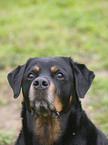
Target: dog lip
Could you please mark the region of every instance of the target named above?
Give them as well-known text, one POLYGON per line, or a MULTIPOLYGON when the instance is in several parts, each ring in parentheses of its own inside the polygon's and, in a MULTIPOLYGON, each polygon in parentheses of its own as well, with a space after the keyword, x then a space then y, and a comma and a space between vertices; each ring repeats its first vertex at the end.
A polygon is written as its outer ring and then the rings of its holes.
POLYGON ((36 101, 40 101, 41 102, 43 100, 45 100, 43 96, 39 95, 41 96, 37 96, 36 99, 36 101))
POLYGON ((59 118, 57 117, 61 114, 56 110, 55 106, 54 106, 52 101, 50 99, 49 101, 47 97, 44 96, 46 95, 41 92, 40 92, 36 94, 35 93, 35 98, 33 102, 34 102, 33 105, 34 103, 33 107, 34 105, 33 109, 34 111, 34 115, 36 115, 36 112, 40 117, 40 115, 43 116, 52 116, 52 118, 59 118))
POLYGON ((38 98, 35 102, 35 106, 38 111, 41 112, 41 108, 43 110, 44 107, 46 111, 47 110, 49 109, 48 106, 48 102, 45 100, 41 98, 38 98))
POLYGON ((41 114, 45 114, 48 113, 48 112, 44 106, 40 106, 40 112, 41 114))

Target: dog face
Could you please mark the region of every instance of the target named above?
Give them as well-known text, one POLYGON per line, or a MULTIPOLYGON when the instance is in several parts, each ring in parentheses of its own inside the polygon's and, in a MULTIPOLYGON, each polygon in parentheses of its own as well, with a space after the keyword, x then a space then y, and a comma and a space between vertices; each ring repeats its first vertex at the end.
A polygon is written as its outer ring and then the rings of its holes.
POLYGON ((11 86, 14 92, 14 96, 15 98, 19 96, 21 87, 22 87, 23 97, 24 95, 24 100, 26 104, 28 109, 34 117, 35 116, 40 115, 44 116, 48 116, 57 117, 61 112, 63 113, 67 111, 68 111, 71 106, 71 103, 74 96, 81 98, 83 98, 90 86, 94 77, 94 76, 93 72, 87 69, 84 65, 74 62, 71 58, 65 57, 41 57, 36 58, 33 58, 29 59, 25 65, 21 66, 19 66, 8 75, 8 79, 11 86))
POLYGON ((59 112, 60 112, 65 109, 69 103, 70 97, 72 92, 71 91, 74 83, 73 74, 72 76, 73 73, 68 61, 66 62, 64 59, 60 58, 35 58, 29 63, 25 71, 23 78, 22 84, 22 88, 24 96, 29 98, 29 105, 32 110, 38 113, 39 114, 46 116, 46 115, 50 115, 55 116, 59 114, 59 112), (68 73, 67 74, 67 69, 70 72, 68 73), (28 93, 27 91, 28 89, 28 93))

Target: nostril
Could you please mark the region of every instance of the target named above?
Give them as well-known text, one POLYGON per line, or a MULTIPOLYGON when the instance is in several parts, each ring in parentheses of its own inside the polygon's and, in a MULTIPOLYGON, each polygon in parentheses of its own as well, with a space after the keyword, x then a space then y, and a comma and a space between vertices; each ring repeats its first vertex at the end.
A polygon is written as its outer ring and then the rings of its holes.
POLYGON ((42 82, 42 86, 47 87, 48 86, 48 82, 44 81, 42 82))
POLYGON ((32 84, 35 86, 39 86, 39 81, 36 81, 32 84))
POLYGON ((49 87, 50 82, 45 78, 38 78, 34 80, 33 84, 34 88, 38 89, 39 90, 45 89, 49 87))

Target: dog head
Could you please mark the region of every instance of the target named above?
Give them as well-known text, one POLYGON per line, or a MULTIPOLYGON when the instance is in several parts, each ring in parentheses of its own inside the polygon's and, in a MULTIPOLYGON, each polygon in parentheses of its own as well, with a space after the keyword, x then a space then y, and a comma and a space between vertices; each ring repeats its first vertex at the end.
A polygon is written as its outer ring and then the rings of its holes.
POLYGON ((33 116, 37 115, 58 117, 57 116, 61 113, 59 112, 64 112, 69 109, 74 95, 75 96, 79 98, 84 98, 84 97, 92 82, 94 78, 94 73, 91 71, 87 69, 85 65, 74 62, 71 58, 65 57, 38 57, 36 58, 32 58, 27 61, 24 65, 18 67, 8 74, 8 79, 9 83, 13 90, 14 94, 14 98, 16 98, 19 96, 21 88, 23 93, 25 103, 28 109, 32 114, 33 116))

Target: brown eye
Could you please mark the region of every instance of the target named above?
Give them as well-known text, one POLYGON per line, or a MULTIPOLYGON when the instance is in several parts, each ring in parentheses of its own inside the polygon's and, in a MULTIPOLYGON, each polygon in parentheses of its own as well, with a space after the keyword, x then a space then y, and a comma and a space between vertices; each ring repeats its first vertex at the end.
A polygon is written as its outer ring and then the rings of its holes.
POLYGON ((30 80, 34 78, 34 76, 31 72, 30 75, 29 73, 27 78, 30 80))
POLYGON ((58 79, 63 79, 64 77, 63 73, 59 72, 56 74, 56 75, 58 79))

